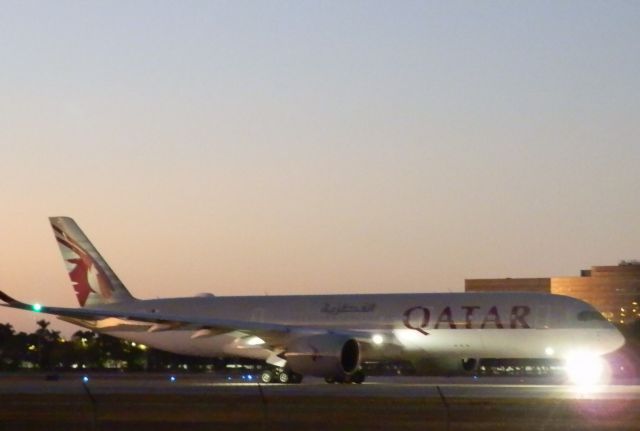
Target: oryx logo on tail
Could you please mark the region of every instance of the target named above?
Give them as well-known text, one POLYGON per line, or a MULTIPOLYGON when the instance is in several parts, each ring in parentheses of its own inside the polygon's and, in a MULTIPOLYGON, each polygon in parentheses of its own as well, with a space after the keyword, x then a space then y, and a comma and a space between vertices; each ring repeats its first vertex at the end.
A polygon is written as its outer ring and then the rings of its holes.
POLYGON ((50 221, 77 298, 81 306, 119 302, 134 299, 129 293, 118 278, 77 225, 72 219, 64 217, 53 217, 50 221))
POLYGON ((53 227, 57 241, 64 259, 67 264, 67 269, 80 305, 84 306, 90 293, 97 294, 106 299, 112 299, 113 289, 108 280, 100 269, 95 263, 89 254, 82 249, 73 239, 68 236, 60 229, 54 225, 53 227))

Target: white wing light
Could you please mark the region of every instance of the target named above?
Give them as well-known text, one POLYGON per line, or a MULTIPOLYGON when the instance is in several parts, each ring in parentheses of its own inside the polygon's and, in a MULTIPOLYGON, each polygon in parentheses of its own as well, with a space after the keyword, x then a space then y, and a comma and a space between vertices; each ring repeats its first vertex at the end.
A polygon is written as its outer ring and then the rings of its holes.
POLYGON ((246 340, 246 344, 250 346, 256 346, 265 344, 265 341, 262 339, 256 336, 252 336, 254 337, 251 337, 246 340))
POLYGON ((380 334, 373 334, 371 338, 371 341, 376 345, 382 345, 384 342, 384 337, 380 334))

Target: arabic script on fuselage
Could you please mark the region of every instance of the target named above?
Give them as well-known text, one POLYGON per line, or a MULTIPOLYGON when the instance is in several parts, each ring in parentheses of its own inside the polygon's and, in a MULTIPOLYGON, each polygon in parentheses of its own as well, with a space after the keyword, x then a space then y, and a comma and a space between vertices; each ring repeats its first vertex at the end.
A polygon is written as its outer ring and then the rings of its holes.
POLYGON ((321 310, 321 312, 333 315, 344 313, 366 313, 371 312, 375 310, 376 304, 373 303, 357 304, 344 303, 340 304, 333 304, 325 303, 321 310))

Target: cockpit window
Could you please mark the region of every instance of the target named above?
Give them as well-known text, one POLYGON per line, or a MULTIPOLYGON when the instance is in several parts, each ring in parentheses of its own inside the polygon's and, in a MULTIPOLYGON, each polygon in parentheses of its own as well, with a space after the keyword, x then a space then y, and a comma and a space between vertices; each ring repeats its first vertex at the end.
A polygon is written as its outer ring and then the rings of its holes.
POLYGON ((603 315, 599 312, 592 310, 587 310, 579 312, 577 316, 578 320, 583 321, 606 320, 603 315))

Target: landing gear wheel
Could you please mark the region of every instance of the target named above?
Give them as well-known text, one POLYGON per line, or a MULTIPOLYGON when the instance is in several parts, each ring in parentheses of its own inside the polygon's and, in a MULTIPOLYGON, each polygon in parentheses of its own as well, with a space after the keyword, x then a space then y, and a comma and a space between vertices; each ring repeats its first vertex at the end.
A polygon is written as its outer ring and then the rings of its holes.
POLYGON ((364 373, 360 370, 358 370, 350 376, 350 379, 351 383, 359 384, 363 383, 366 377, 364 373))
POLYGON ((335 377, 331 376, 329 377, 325 377, 325 382, 329 384, 333 384, 337 382, 336 381, 335 377))
POLYGON ((290 383, 292 383, 297 384, 302 382, 303 376, 303 375, 295 373, 292 372, 290 375, 290 383))
POLYGON ((274 373, 270 370, 263 370, 260 376, 261 383, 270 383, 273 381, 274 377, 274 373))
POLYGON ((285 384, 290 382, 291 378, 290 374, 286 371, 282 371, 278 376, 278 380, 280 384, 281 383, 285 384))

